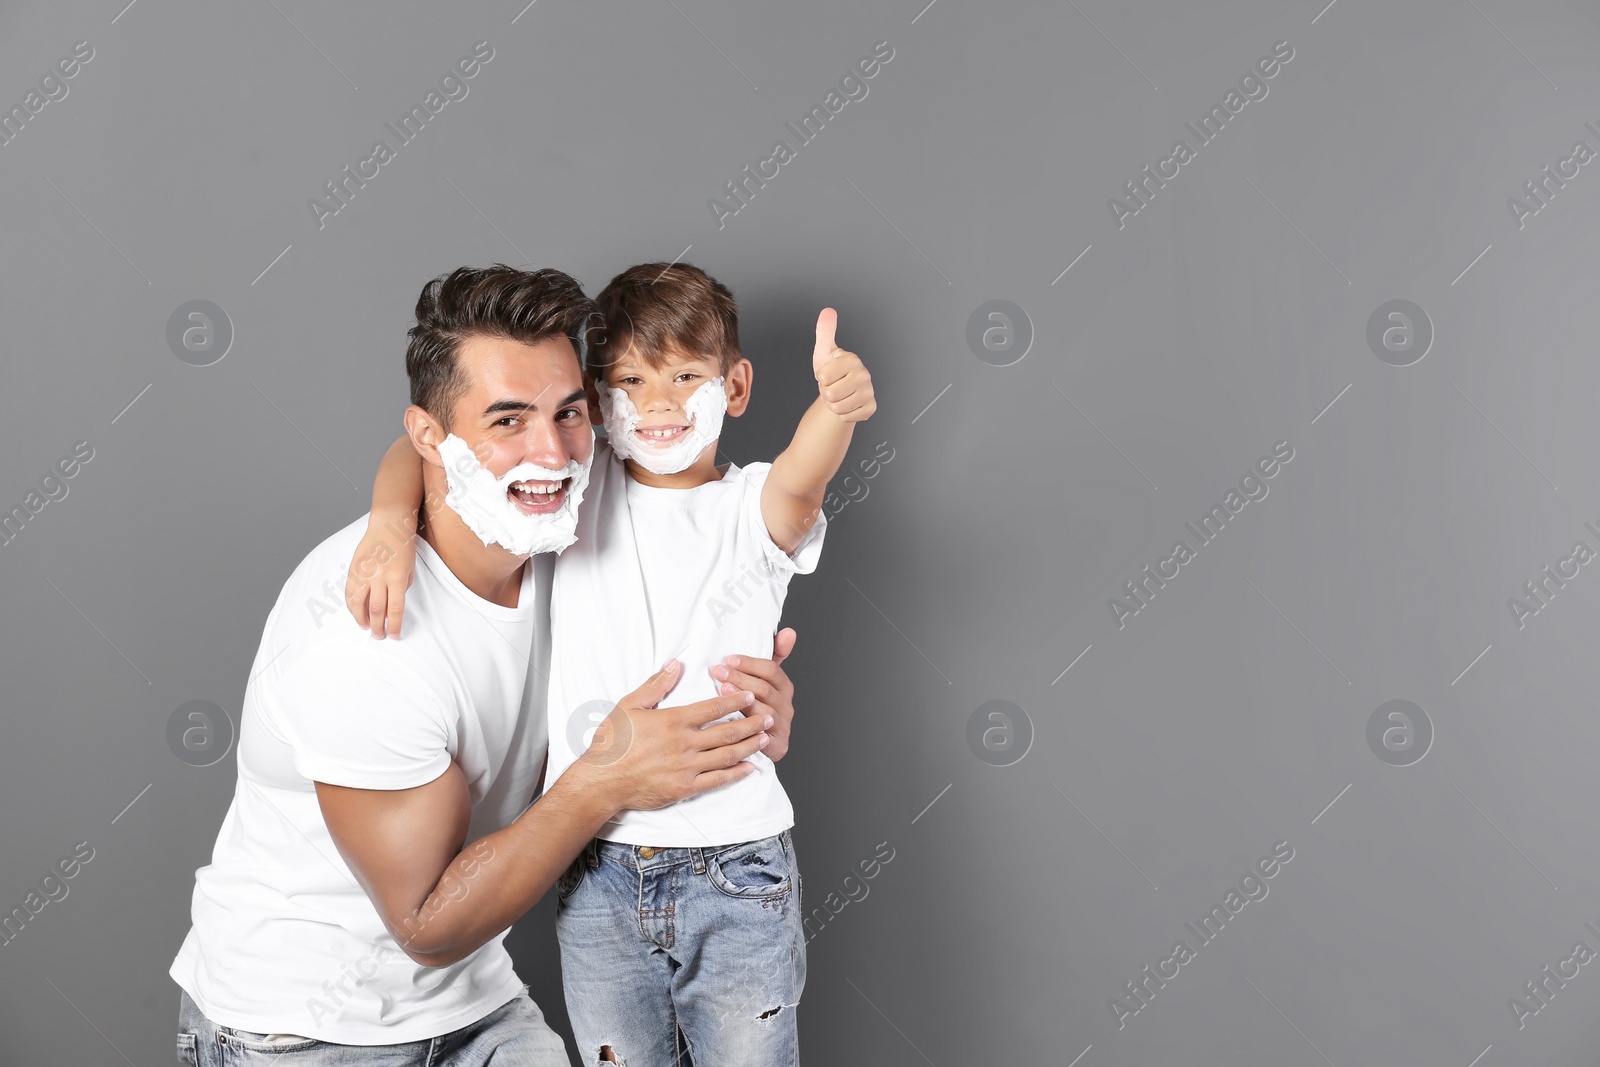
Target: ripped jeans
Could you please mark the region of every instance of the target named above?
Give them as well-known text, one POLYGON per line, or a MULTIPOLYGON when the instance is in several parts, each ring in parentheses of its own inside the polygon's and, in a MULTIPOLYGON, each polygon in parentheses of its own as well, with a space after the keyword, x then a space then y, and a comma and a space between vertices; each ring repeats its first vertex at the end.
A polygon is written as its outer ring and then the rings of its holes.
POLYGON ((557 929, 561 950, 565 997, 582 1065, 600 1063, 602 1048, 609 1047, 615 1062, 632 1067, 683 1067, 688 1061, 679 1052, 679 1032, 695 1067, 798 1067, 796 1010, 806 977, 806 949, 800 904, 801 882, 789 830, 776 836, 750 842, 702 848, 650 848, 600 840, 591 841, 558 883, 557 929))

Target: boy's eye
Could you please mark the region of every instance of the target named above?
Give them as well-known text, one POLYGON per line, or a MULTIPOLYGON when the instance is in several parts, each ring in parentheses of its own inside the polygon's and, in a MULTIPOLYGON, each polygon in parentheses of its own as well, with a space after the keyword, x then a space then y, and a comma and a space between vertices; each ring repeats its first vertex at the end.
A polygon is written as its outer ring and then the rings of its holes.
POLYGON ((638 377, 630 376, 619 379, 618 384, 624 386, 632 386, 640 383, 642 381, 638 377))
POLYGON ((676 376, 676 381, 686 381, 700 376, 693 372, 683 372, 676 376))

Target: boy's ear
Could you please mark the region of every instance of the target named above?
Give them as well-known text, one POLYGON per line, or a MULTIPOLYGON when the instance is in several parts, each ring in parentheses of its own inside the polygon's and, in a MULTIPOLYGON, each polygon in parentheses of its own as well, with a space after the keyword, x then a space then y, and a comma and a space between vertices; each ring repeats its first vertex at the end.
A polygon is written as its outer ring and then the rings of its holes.
POLYGON ((733 417, 741 416, 749 404, 753 383, 753 366, 748 359, 741 357, 728 370, 724 375, 724 386, 728 401, 727 414, 733 417))
POLYGON ((586 370, 583 375, 584 388, 589 410, 589 420, 592 425, 598 426, 603 424, 603 418, 600 406, 597 384, 586 370))
POLYGON ((443 463, 437 448, 449 433, 426 410, 416 405, 411 405, 404 411, 404 422, 406 433, 410 438, 415 449, 425 462, 441 467, 443 463))

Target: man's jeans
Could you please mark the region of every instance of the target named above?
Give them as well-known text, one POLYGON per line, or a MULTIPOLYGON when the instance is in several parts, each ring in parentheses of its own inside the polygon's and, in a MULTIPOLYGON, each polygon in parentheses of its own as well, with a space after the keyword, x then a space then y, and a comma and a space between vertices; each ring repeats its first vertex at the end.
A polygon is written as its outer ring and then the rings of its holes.
POLYGON ((398 1044, 365 1046, 336 1044, 309 1039, 287 1041, 284 1035, 264 1035, 218 1025, 205 1016, 186 992, 182 993, 177 1041, 178 1062, 189 1067, 365 1067, 480 1067, 491 1063, 496 1067, 572 1067, 564 1041, 550 1027, 524 987, 521 994, 474 1024, 435 1038, 398 1044))
POLYGON ((801 882, 789 831, 747 843, 701 848, 651 848, 597 840, 587 846, 558 884, 557 924, 566 1001, 582 1064, 598 1063, 602 1046, 610 1046, 616 1062, 632 1067, 682 1067, 676 1048, 680 1028, 696 1067, 794 1067, 798 1062, 796 1011, 806 976, 805 941, 800 903, 801 882))

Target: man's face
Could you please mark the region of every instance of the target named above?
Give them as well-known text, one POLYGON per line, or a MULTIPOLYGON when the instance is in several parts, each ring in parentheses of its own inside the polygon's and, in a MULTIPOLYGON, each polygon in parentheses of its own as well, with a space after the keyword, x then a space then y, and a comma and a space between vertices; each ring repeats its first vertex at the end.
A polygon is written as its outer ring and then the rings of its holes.
MULTIPOLYGON (((458 367, 468 384, 467 393, 455 403, 450 432, 465 441, 485 468, 499 479, 523 463, 559 471, 573 462, 586 467, 595 446, 582 378, 575 350, 566 336, 557 336, 532 344, 499 337, 476 335, 463 340, 457 352, 458 367)), ((525 515, 553 514, 561 509, 573 479, 559 482, 513 482, 506 494, 515 509, 525 515)))

